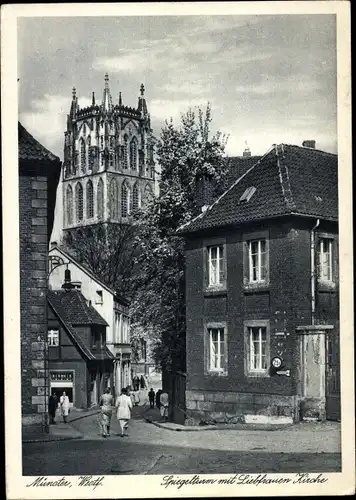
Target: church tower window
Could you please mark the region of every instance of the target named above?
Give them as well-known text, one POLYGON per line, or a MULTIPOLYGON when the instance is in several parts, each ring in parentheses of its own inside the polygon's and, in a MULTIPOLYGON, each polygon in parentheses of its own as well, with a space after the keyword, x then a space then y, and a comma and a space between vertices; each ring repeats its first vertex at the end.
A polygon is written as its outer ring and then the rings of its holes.
POLYGON ((113 220, 118 218, 118 186, 117 181, 116 179, 112 179, 110 185, 110 216, 113 220))
POLYGON ((126 217, 129 215, 130 207, 130 190, 125 180, 122 185, 121 194, 121 213, 122 217, 126 217))
POLYGON ((82 172, 85 173, 86 169, 86 147, 84 139, 81 139, 80 142, 80 161, 82 172))
POLYGON ((132 194, 132 208, 133 210, 137 210, 139 207, 139 191, 137 183, 135 183, 133 187, 132 194))
POLYGON ((128 138, 125 134, 124 138, 123 155, 123 168, 126 169, 128 168, 128 138))
POLYGON ((80 182, 79 181, 76 185, 75 190, 75 194, 76 214, 76 221, 79 222, 83 220, 83 188, 80 182))
POLYGON ((147 205, 148 203, 151 199, 153 195, 153 192, 151 187, 148 183, 145 188, 144 193, 145 204, 147 205))
POLYGON ((130 147, 130 168, 133 170, 137 170, 137 140, 135 137, 131 140, 130 147))
POLYGON ((73 191, 71 185, 68 185, 66 192, 66 211, 67 221, 67 225, 71 225, 73 222, 73 191))
POLYGON ((86 188, 86 194, 87 214, 87 218, 89 219, 94 217, 94 197, 93 184, 91 180, 90 179, 87 183, 86 188))
POLYGON ((91 150, 90 148, 91 144, 91 139, 90 134, 87 138, 87 164, 89 169, 92 169, 92 165, 91 150))
POLYGON ((100 178, 98 182, 97 191, 97 215, 99 220, 102 220, 104 217, 104 184, 102 179, 100 178))

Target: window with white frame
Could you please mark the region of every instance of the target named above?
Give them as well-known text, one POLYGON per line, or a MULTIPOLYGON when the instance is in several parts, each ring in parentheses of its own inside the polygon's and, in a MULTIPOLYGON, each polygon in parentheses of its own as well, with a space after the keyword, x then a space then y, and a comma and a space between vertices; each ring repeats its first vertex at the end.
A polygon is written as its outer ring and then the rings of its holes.
POLYGON ((252 373, 267 373, 267 328, 264 326, 248 326, 247 331, 249 351, 248 360, 248 371, 252 373))
POLYGON ((249 264, 248 271, 248 278, 250 283, 260 283, 266 281, 267 272, 267 258, 266 239, 257 239, 248 241, 248 260, 249 264))
POLYGON ((225 260, 224 251, 224 245, 220 245, 216 246, 208 246, 208 286, 220 286, 224 285, 225 281, 225 265, 224 258, 225 260))
POLYGON ((58 347, 59 345, 59 330, 57 329, 52 329, 48 330, 48 346, 51 347, 58 347))
POLYGON ((123 315, 122 318, 122 342, 125 343, 129 343, 129 319, 128 317, 123 315))
POLYGON ((226 359, 225 344, 226 340, 225 335, 225 327, 220 327, 218 328, 208 328, 209 357, 208 370, 214 372, 226 372, 226 359))
POLYGON ((319 250, 320 280, 322 281, 333 282, 333 240, 328 238, 321 238, 319 245, 319 250))

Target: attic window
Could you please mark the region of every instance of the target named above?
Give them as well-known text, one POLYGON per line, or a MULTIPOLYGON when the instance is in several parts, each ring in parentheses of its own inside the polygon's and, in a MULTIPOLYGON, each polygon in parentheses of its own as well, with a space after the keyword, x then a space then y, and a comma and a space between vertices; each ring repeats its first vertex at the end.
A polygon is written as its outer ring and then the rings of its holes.
POLYGON ((252 186, 248 188, 244 191, 244 192, 240 198, 239 203, 247 203, 251 198, 256 191, 256 188, 252 186))
POLYGON ((96 297, 95 304, 103 304, 103 291, 101 290, 97 290, 96 293, 96 297))

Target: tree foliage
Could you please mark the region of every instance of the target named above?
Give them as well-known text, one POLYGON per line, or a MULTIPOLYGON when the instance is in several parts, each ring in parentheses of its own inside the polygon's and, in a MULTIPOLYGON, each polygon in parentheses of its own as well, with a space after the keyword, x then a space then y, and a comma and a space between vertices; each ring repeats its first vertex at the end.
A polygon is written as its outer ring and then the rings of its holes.
POLYGON ((137 223, 140 229, 135 240, 138 253, 136 258, 137 268, 132 280, 133 290, 133 335, 136 329, 149 329, 154 338, 154 353, 156 361, 167 371, 185 370, 185 266, 184 241, 176 232, 181 225, 192 219, 196 209, 196 196, 197 182, 202 179, 209 179, 214 187, 216 196, 224 187, 224 169, 225 165, 224 152, 227 138, 219 133, 210 138, 211 110, 209 104, 204 112, 200 108, 197 114, 191 109, 181 117, 181 124, 177 128, 172 120, 165 123, 157 147, 157 158, 161 171, 159 196, 151 200, 137 217, 137 223))
POLYGON ((136 226, 132 225, 114 224, 112 223, 85 227, 76 228, 67 233, 64 239, 64 243, 68 252, 72 254, 82 265, 91 271, 106 284, 126 298, 130 297, 130 286, 137 250, 133 244, 136 232, 136 226))

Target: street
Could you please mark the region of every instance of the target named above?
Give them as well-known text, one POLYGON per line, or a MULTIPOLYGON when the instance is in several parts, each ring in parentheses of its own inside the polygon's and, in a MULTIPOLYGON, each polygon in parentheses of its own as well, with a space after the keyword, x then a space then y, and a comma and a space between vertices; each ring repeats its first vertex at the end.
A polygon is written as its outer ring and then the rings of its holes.
POLYGON ((224 430, 177 432, 157 427, 145 421, 142 417, 142 409, 134 408, 133 418, 130 423, 129 436, 121 439, 116 418, 112 420, 111 436, 107 439, 100 437, 97 414, 74 422, 73 426, 83 434, 83 439, 57 442, 27 443, 23 444, 23 475, 99 475, 194 473, 251 473, 336 472, 341 470, 340 437, 338 424, 331 423, 298 425, 276 430, 224 430))

